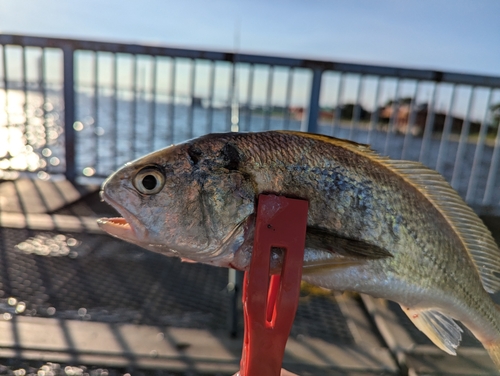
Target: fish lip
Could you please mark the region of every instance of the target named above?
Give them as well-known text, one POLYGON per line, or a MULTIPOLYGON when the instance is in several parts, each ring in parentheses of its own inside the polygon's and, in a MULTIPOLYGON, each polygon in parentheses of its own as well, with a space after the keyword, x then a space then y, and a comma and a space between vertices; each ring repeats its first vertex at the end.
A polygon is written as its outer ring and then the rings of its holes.
POLYGON ((131 213, 107 194, 103 189, 100 193, 101 199, 114 208, 123 217, 107 218, 104 217, 97 220, 99 227, 110 235, 135 243, 140 241, 145 238, 144 231, 141 231, 141 227, 144 228, 140 221, 131 213))

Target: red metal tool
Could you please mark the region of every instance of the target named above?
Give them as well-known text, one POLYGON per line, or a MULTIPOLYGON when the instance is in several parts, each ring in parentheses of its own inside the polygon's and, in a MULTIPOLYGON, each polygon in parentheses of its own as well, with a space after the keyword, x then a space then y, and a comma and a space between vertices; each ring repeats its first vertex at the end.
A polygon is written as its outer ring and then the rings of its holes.
POLYGON ((308 207, 307 201, 271 195, 259 195, 253 253, 249 271, 245 273, 243 293, 243 305, 245 324, 244 347, 240 367, 240 376, 279 376, 286 344, 295 316, 298 304, 304 252, 308 207), (284 263, 280 275, 270 275, 270 256, 272 247, 285 248, 284 263))

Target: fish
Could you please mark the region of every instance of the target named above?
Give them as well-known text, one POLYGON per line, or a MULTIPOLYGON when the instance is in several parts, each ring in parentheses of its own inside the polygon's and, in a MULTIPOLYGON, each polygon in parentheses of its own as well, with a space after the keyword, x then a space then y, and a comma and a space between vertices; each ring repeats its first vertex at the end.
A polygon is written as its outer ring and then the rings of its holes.
MULTIPOLYGON (((188 261, 248 271, 252 254, 256 207, 260 194, 272 194, 308 200, 309 206, 302 280, 328 289, 361 293, 397 302, 413 324, 439 348, 455 356, 463 331, 456 321, 462 322, 484 346, 496 366, 500 370, 500 312, 489 294, 500 290, 500 251, 491 234, 481 220, 439 173, 415 161, 393 160, 378 154, 366 145, 322 135, 290 131, 266 131, 268 132, 210 134, 156 151, 125 165, 103 182, 101 198, 116 209, 122 217, 98 219, 99 227, 109 234, 154 252, 188 261)), ((270 268, 276 273, 283 263, 283 251, 273 249, 270 268)))

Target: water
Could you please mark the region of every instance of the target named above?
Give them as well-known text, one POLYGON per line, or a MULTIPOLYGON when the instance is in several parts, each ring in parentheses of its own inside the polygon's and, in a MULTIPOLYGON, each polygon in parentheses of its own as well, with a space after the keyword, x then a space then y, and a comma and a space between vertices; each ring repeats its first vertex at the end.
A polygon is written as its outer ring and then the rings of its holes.
POLYGON ((18 90, 9 90, 7 96, 4 90, 0 90, 0 103, 4 103, 4 109, 0 113, 0 170, 31 171, 45 170, 56 173, 64 173, 64 142, 62 120, 62 99, 59 90, 48 90, 44 93, 33 90, 24 91, 18 90))
MULTIPOLYGON (((207 108, 199 106, 192 106, 182 103, 152 102, 141 98, 135 101, 105 96, 99 96, 97 103, 92 95, 79 94, 77 104, 77 119, 77 169, 82 172, 85 168, 95 176, 106 176, 125 163, 152 151, 209 133, 228 132, 232 130, 230 108, 207 108)), ((239 129, 256 131, 285 129, 299 130, 302 122, 292 119, 288 120, 284 117, 268 117, 247 109, 239 109, 239 129)))
MULTIPOLYGON (((222 108, 207 108, 199 106, 190 106, 184 98, 176 98, 174 103, 165 100, 154 102, 138 95, 134 101, 129 93, 120 93, 116 96, 104 95, 95 96, 84 92, 78 92, 76 98, 76 122, 74 122, 77 176, 95 177, 103 179, 125 163, 152 151, 208 133, 231 131, 231 111, 229 106, 222 108)), ((41 178, 48 177, 47 173, 63 173, 65 168, 62 96, 60 90, 52 89, 44 94, 34 91, 28 91, 26 97, 22 91, 10 90, 7 99, 4 92, 0 91, 0 103, 5 102, 8 110, 0 113, 0 170, 38 171, 41 178)), ((442 141, 440 135, 435 134, 429 139, 425 153, 421 153, 423 138, 410 135, 405 149, 405 135, 388 132, 378 126, 369 131, 367 124, 354 127, 349 123, 342 123, 335 126, 321 123, 318 128, 321 133, 365 143, 369 140, 373 149, 392 158, 400 159, 419 160, 430 168, 435 168, 442 141)), ((459 162, 460 168, 455 171, 459 143, 456 139, 445 140, 446 148, 439 171, 449 181, 454 180, 454 187, 464 198, 467 193, 476 147, 475 142, 465 142, 463 155, 459 162)), ((256 131, 286 129, 299 130, 302 122, 282 116, 264 116, 262 109, 241 108, 239 112, 239 131, 256 131)), ((485 145, 474 182, 474 190, 470 195, 469 203, 482 204, 494 150, 493 146, 485 145)), ((497 205, 500 201, 500 190, 495 188, 490 205, 497 205)), ((500 172, 494 171, 493 187, 500 187, 500 172)))

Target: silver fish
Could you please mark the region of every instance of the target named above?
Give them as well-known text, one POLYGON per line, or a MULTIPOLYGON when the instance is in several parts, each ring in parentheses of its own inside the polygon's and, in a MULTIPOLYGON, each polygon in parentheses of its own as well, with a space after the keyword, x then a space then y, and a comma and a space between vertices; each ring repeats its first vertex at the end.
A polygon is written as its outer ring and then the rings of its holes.
MULTIPOLYGON (((263 192, 308 199, 309 207, 303 279, 313 284, 332 289, 354 291, 397 301, 411 321, 439 347, 453 355, 461 339, 461 329, 453 319, 460 320, 480 340, 500 370, 500 313, 488 294, 500 290, 500 252, 488 229, 438 173, 416 162, 391 160, 375 153, 368 146, 329 137, 296 132, 271 131, 260 133, 234 133, 209 135, 155 152, 128 164, 108 178, 102 189, 102 198, 114 207, 124 218, 99 219, 100 227, 110 234, 155 252, 203 263, 246 270, 251 258, 257 196, 263 192)), ((272 260, 273 270, 279 270, 282 260, 280 252, 275 251, 272 260)))

